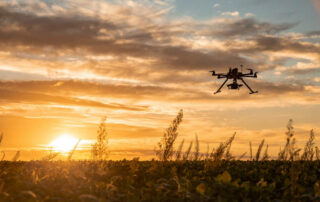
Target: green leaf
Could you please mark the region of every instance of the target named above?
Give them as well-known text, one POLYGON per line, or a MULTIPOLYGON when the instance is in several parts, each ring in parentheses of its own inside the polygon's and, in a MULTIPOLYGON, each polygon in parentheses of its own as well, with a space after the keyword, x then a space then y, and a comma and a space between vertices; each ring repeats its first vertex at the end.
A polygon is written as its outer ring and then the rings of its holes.
POLYGON ((204 195, 206 190, 206 185, 204 183, 200 183, 196 188, 196 191, 202 195, 204 195))
POLYGON ((219 175, 216 177, 216 181, 223 183, 227 183, 231 182, 232 178, 228 171, 224 171, 221 175, 219 175))

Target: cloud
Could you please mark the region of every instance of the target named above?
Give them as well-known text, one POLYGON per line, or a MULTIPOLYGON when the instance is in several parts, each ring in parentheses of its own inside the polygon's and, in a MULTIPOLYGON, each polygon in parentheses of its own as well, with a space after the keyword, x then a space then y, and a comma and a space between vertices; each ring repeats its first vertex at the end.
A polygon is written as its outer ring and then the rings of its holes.
POLYGON ((246 12, 245 17, 253 17, 255 15, 252 13, 247 13, 246 12))
POLYGON ((320 30, 315 30, 317 31, 313 31, 307 32, 307 36, 313 37, 314 36, 320 36, 320 30))
POLYGON ((32 14, 13 12, 2 8, 0 19, 1 26, 5 28, 0 33, 0 46, 4 49, 17 53, 21 52, 25 52, 37 54, 56 54, 56 51, 71 51, 75 54, 84 55, 88 50, 91 54, 100 55, 111 55, 117 57, 121 56, 125 57, 129 56, 139 58, 156 60, 155 67, 166 68, 170 68, 174 67, 191 70, 196 69, 206 69, 210 66, 217 66, 218 68, 227 65, 248 62, 242 58, 235 54, 230 53, 217 50, 213 50, 209 52, 205 52, 198 50, 193 50, 189 47, 181 45, 163 44, 163 40, 171 41, 164 36, 174 36, 176 33, 157 31, 158 27, 153 30, 141 30, 125 31, 131 27, 128 25, 119 25, 114 22, 102 21, 86 17, 82 18, 71 16, 55 17, 57 16, 37 16, 32 14), (18 50, 12 47, 20 47, 18 50))
POLYGON ((320 59, 320 46, 311 43, 292 40, 289 38, 283 37, 263 36, 258 36, 256 39, 256 46, 252 49, 255 51, 279 51, 287 50, 293 52, 300 53, 304 55, 308 53, 313 54, 316 58, 320 59))
MULTIPOLYGON (((0 32, 0 46, 5 50, 12 52, 12 56, 30 59, 44 55, 43 59, 54 58, 65 60, 71 57, 75 57, 85 62, 98 65, 89 70, 98 74, 115 72, 114 66, 119 66, 120 61, 122 67, 116 69, 118 75, 137 65, 141 66, 140 71, 142 75, 154 75, 155 68, 160 74, 167 74, 174 69, 193 71, 203 71, 214 67, 218 70, 223 70, 227 67, 242 64, 257 66, 262 62, 246 58, 242 53, 248 53, 247 44, 251 41, 248 37, 263 34, 275 34, 289 29, 295 25, 286 23, 275 25, 264 22, 259 22, 253 18, 215 21, 204 26, 203 23, 193 22, 188 27, 184 21, 178 25, 176 21, 162 25, 152 22, 147 22, 144 27, 136 22, 127 23, 120 18, 98 18, 85 15, 81 16, 72 14, 41 16, 26 12, 19 12, 3 7, 0 22, 3 28, 0 32), (190 39, 200 36, 207 36, 226 39, 222 48, 194 48, 192 44, 197 40, 195 39, 185 43, 185 34, 190 36, 190 39), (106 61, 107 67, 102 67, 102 62, 97 62, 89 56, 106 56, 114 58, 115 64, 106 61), (242 49, 236 45, 236 51, 228 44, 235 44, 234 38, 239 36, 249 39, 242 43, 246 48, 242 49), (129 63, 128 57, 138 59, 140 64, 129 63), (192 29, 200 26, 200 30, 194 33, 192 29), (50 33, 48 28, 54 28, 50 33)), ((138 73, 133 72, 131 76, 139 76, 138 73)), ((126 15, 131 13, 121 12, 121 15, 126 15)), ((71 65, 61 64, 67 68, 71 65)), ((255 53, 261 51, 256 49, 255 53)))
POLYGON ((314 7, 320 16, 320 2, 316 0, 312 0, 312 2, 314 6, 314 7))
POLYGON ((320 83, 320 77, 315 77, 314 80, 315 82, 320 83))
MULTIPOLYGON (((284 51, 292 57, 299 57, 318 58, 319 46, 311 43, 299 41, 280 33, 294 27, 297 23, 287 23, 275 24, 259 21, 254 18, 219 18, 211 21, 201 22, 193 20, 151 21, 132 21, 124 20, 124 16, 128 17, 131 15, 138 16, 135 9, 142 6, 137 2, 131 5, 118 6, 111 4, 113 17, 105 14, 95 16, 82 11, 77 14, 71 12, 46 15, 36 15, 28 6, 28 11, 6 7, 1 7, 0 23, 4 29, 0 31, 0 45, 5 51, 9 52, 9 56, 3 56, 1 61, 7 61, 16 67, 20 66, 22 72, 27 70, 27 63, 33 71, 37 68, 43 72, 43 67, 47 68, 46 72, 56 72, 56 74, 44 75, 48 78, 53 77, 53 79, 68 78, 82 79, 87 77, 91 79, 95 78, 107 81, 109 77, 115 82, 142 82, 152 86, 172 84, 177 86, 197 84, 202 87, 211 79, 203 76, 209 70, 225 71, 227 67, 233 67, 242 64, 263 70, 276 68, 278 64, 274 60, 270 61, 271 57, 284 51), (199 38, 203 41, 201 45, 199 38)), ((149 7, 143 10, 156 10, 160 12, 163 7, 169 5, 161 5, 161 10, 149 7)), ((50 9, 54 5, 47 5, 50 9)), ((161 17, 165 19, 165 14, 161 17)))
POLYGON ((320 61, 318 62, 296 62, 298 63, 294 65, 289 68, 281 68, 281 72, 282 71, 285 73, 292 75, 298 75, 302 76, 306 74, 311 74, 316 75, 319 71, 320 73, 320 61))
POLYGON ((117 29, 114 24, 104 21, 99 21, 95 19, 74 17, 75 16, 66 16, 62 17, 58 16, 37 16, 33 14, 14 12, 0 7, 0 25, 5 28, 0 33, 2 45, 14 44, 19 45, 26 45, 42 47, 46 46, 65 47, 75 48, 78 45, 92 44, 99 35, 99 30, 103 28, 109 30, 117 29))
POLYGON ((263 34, 267 34, 269 35, 276 34, 283 31, 293 28, 297 24, 295 23, 291 23, 273 24, 265 22, 260 22, 254 18, 250 17, 251 18, 247 18, 232 20, 226 20, 219 22, 213 24, 211 28, 207 29, 204 33, 209 34, 213 37, 221 37, 226 38, 243 36, 246 37, 255 36, 263 34))
MULTIPOLYGON (((10 82, 2 83, 0 88, 3 92, 0 100, 5 101, 8 103, 22 102, 32 103, 33 98, 35 100, 34 104, 46 104, 55 103, 63 105, 89 106, 96 107, 103 107, 113 109, 117 109, 139 111, 147 111, 150 106, 144 106, 124 104, 102 103, 98 101, 87 100, 76 98, 79 97, 88 96, 95 100, 100 100, 103 98, 125 100, 129 103, 133 101, 137 102, 141 101, 148 102, 160 102, 164 104, 174 102, 178 104, 184 104, 191 103, 195 105, 202 103, 210 103, 214 100, 215 103, 229 103, 233 99, 237 98, 238 102, 252 102, 256 100, 271 100, 278 96, 283 98, 294 97, 308 93, 303 84, 297 84, 295 85, 283 83, 274 83, 263 81, 247 80, 247 83, 253 88, 259 90, 260 93, 256 96, 250 96, 246 88, 242 86, 241 94, 231 94, 225 87, 223 96, 213 96, 212 93, 214 89, 218 88, 222 81, 218 81, 215 83, 209 83, 204 85, 205 89, 197 88, 190 88, 182 86, 175 87, 163 86, 138 85, 126 84, 103 84, 94 82, 70 80, 63 81, 40 81, 18 82, 10 82), (68 96, 72 93, 73 97, 68 96)), ((189 85, 198 85, 196 82, 189 85)))
POLYGON ((235 17, 239 16, 239 12, 237 11, 233 11, 235 12, 223 12, 222 15, 226 16, 230 16, 235 17))
POLYGON ((5 103, 27 103, 35 105, 47 105, 56 104, 64 106, 77 106, 90 107, 105 108, 119 110, 128 110, 139 111, 146 110, 149 108, 146 106, 132 106, 120 104, 112 103, 103 103, 87 99, 83 99, 66 96, 50 95, 48 91, 37 92, 33 91, 27 87, 23 88, 19 83, 15 83, 14 86, 8 87, 11 85, 7 83, 6 85, 0 87, 0 102, 5 103), (14 87, 17 87, 20 86, 20 89, 14 87))

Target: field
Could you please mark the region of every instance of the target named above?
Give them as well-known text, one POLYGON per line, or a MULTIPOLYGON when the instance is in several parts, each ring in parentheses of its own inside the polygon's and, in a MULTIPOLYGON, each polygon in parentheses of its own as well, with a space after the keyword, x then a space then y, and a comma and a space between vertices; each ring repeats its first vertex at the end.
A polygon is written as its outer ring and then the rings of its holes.
MULTIPOLYGON (((279 151, 277 158, 271 158, 268 154, 268 146, 262 140, 255 154, 252 153, 252 146, 250 141, 248 160, 240 160, 246 155, 234 156, 231 152, 231 146, 236 134, 233 135, 210 152, 204 153, 199 152, 199 142, 196 135, 194 144, 191 142, 187 149, 183 150, 184 140, 174 149, 174 143, 178 135, 178 127, 182 120, 183 114, 181 110, 166 131, 154 150, 158 160, 140 161, 138 157, 131 160, 114 161, 108 160, 108 142, 105 119, 103 119, 98 128, 97 142, 92 147, 92 159, 79 161, 72 160, 72 155, 76 150, 77 144, 69 153, 68 157, 63 161, 54 159, 59 153, 52 151, 42 159, 37 161, 18 161, 20 152, 18 152, 11 161, 0 161, 0 201, 135 201, 320 201, 320 150, 315 144, 315 136, 313 130, 310 131, 310 136, 303 149, 297 147, 292 124, 292 120, 288 121, 285 146, 279 151)), ((3 135, 0 135, 1 142, 3 135)))
POLYGON ((52 162, 46 161, 16 162, 1 161, 0 166, 0 201, 7 201, 237 201, 241 200, 246 201, 303 201, 320 200, 320 161, 225 161, 215 162, 203 160, 199 161, 170 161, 166 162, 154 161, 143 162, 136 159, 131 161, 56 161, 52 162))

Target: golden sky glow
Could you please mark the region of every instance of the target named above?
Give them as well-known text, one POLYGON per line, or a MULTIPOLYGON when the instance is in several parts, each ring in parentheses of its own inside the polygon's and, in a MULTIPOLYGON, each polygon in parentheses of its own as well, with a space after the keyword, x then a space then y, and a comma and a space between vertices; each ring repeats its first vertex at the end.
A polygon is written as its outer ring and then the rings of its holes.
POLYGON ((76 145, 79 140, 67 134, 66 134, 59 136, 59 137, 52 141, 49 145, 52 149, 53 150, 57 152, 62 152, 66 153, 72 151, 73 149, 76 145))
MULTIPOLYGON (((198 134, 202 152, 206 152, 207 143, 211 148, 237 131, 233 149, 240 153, 248 150, 249 140, 256 146, 264 138, 269 146, 271 154, 276 154, 285 140, 284 132, 286 124, 291 117, 294 121, 298 143, 303 145, 310 129, 314 129, 317 135, 320 121, 320 42, 319 19, 311 17, 318 16, 319 6, 317 1, 308 0, 304 8, 298 6, 299 2, 294 1, 295 8, 279 6, 279 13, 245 11, 245 8, 261 9, 260 6, 273 6, 261 1, 245 0, 247 7, 228 7, 233 0, 228 0, 229 4, 210 2, 210 10, 199 14, 195 9, 190 11, 188 5, 198 6, 187 0, 183 6, 176 0, 155 1, 149 0, 127 1, 123 0, 111 1, 72 1, 0 1, 0 131, 4 132, 3 149, 7 151, 23 150, 21 157, 27 159, 37 159, 35 152, 50 144, 58 150, 67 151, 78 138, 86 142, 80 146, 82 150, 88 149, 96 136, 97 126, 102 116, 107 116, 107 127, 110 140, 110 157, 115 159, 130 158, 137 156, 148 159, 154 157, 153 149, 165 129, 180 109, 184 110, 184 119, 181 128, 178 143, 184 139, 189 143, 198 134), (208 71, 214 69, 218 72, 225 72, 230 66, 235 67, 241 64, 258 72, 258 79, 247 80, 253 88, 259 90, 259 94, 249 95, 248 90, 244 88, 236 92, 223 89, 221 94, 213 95, 213 91, 218 88, 222 81, 213 79, 208 71), (298 9, 308 9, 308 15, 303 16, 294 14, 307 11, 298 9), (72 134, 73 138, 68 138, 62 134, 72 134), (277 16, 282 21, 276 21, 273 16, 277 16)), ((82 151, 82 158, 89 155, 82 151)))

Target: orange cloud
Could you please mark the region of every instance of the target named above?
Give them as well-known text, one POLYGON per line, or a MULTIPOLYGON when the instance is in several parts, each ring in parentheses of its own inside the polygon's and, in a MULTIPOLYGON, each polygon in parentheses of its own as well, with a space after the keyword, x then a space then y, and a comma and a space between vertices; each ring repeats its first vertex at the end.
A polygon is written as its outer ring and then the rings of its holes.
POLYGON ((320 2, 317 0, 312 0, 313 4, 315 8, 318 12, 319 16, 320 14, 320 2))

